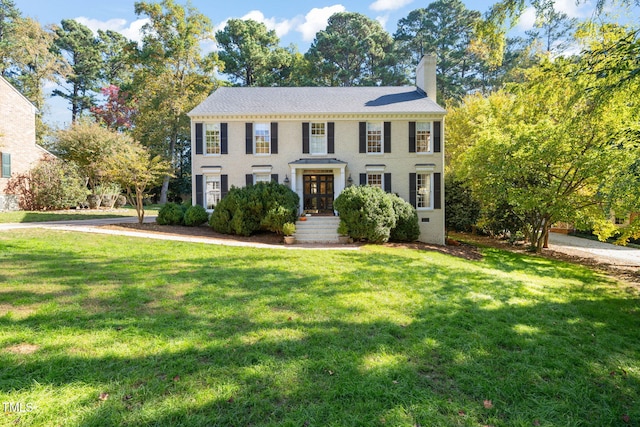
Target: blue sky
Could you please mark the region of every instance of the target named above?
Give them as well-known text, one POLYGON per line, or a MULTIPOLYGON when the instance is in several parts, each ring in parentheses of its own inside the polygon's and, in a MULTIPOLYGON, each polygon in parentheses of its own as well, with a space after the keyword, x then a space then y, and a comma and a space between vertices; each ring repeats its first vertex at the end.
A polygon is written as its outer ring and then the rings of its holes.
MULTIPOLYGON (((334 13, 342 11, 359 12, 379 21, 388 32, 392 34, 396 31, 398 21, 408 15, 414 9, 426 7, 432 1, 418 0, 274 0, 269 1, 241 0, 223 2, 212 0, 191 0, 191 4, 202 13, 209 17, 216 30, 222 29, 229 18, 253 19, 264 23, 269 28, 275 30, 281 40, 281 45, 295 44, 302 53, 306 52, 317 31, 324 29, 328 18, 334 13)), ((75 19, 93 30, 115 30, 134 40, 140 40, 140 29, 144 23, 142 17, 135 16, 134 7, 135 0, 13 0, 23 16, 37 19, 42 25, 59 24, 62 19, 75 19)), ((46 121, 62 126, 69 122, 70 116, 67 105, 59 97, 48 100, 49 110, 44 112, 46 121)), ((592 7, 587 0, 577 7, 574 0, 555 0, 556 9, 565 12, 571 17, 584 18, 590 15, 592 7)), ((494 0, 463 0, 469 9, 477 10, 483 13, 493 4, 494 0)), ((518 28, 520 31, 532 27, 534 15, 530 9, 524 15, 518 28)), ((185 4, 187 0, 175 0, 180 4, 185 4)), ((204 48, 215 49, 213 45, 204 48)))
MULTIPOLYGON (((263 22, 270 28, 275 29, 284 45, 292 43, 297 45, 301 52, 305 52, 318 30, 324 29, 328 16, 339 11, 359 12, 380 21, 389 33, 395 33, 398 20, 407 16, 410 11, 426 6, 431 2, 416 0, 351 0, 347 1, 333 0, 283 0, 269 1, 243 0, 226 2, 221 8, 219 1, 207 0, 192 0, 191 4, 211 19, 216 29, 221 29, 228 18, 250 18, 263 22)), ((101 29, 111 29, 119 31, 133 39, 137 38, 142 24, 134 12, 134 0, 110 0, 97 2, 89 0, 15 0, 16 5, 24 15, 35 18, 43 24, 59 23, 63 19, 76 19, 94 30, 101 29)), ((571 16, 585 16, 588 6, 576 7, 574 0, 556 0, 557 8, 566 12, 571 16)), ((485 12, 494 1, 488 0, 464 0, 468 8, 485 12)))

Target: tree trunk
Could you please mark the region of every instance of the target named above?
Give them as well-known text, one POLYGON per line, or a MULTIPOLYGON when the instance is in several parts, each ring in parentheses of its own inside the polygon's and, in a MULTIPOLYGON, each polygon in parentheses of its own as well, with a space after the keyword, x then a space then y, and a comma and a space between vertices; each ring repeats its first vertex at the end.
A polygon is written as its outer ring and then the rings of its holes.
POLYGON ((163 205, 167 203, 167 197, 170 178, 168 175, 163 178, 163 182, 161 188, 159 203, 163 205))
POLYGON ((136 187, 136 209, 138 217, 138 221, 141 225, 144 221, 144 214, 145 216, 144 207, 144 192, 142 188, 136 187))

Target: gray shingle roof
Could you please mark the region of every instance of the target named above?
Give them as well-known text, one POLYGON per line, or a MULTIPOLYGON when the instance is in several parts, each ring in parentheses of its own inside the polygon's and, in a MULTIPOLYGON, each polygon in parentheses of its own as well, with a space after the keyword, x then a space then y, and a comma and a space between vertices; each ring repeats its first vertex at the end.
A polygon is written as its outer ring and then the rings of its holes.
POLYGON ((263 114, 322 114, 331 113, 354 114, 401 113, 437 113, 444 114, 445 110, 414 87, 221 87, 190 112, 188 116, 216 115, 221 116, 263 114))

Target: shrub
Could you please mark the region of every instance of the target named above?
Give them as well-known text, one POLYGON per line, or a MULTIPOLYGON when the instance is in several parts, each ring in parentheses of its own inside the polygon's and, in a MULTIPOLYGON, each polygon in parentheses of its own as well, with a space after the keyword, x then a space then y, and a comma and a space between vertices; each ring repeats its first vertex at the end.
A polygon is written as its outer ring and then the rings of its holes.
POLYGON ((474 198, 471 191, 465 183, 451 175, 447 175, 445 182, 445 222, 447 230, 464 231, 471 231, 478 221, 480 217, 481 207, 480 203, 474 198))
POLYGON ((334 207, 338 211, 342 221, 344 221, 351 237, 355 239, 366 240, 375 243, 381 243, 389 240, 391 230, 396 224, 392 201, 381 188, 369 186, 353 186, 345 189, 334 202, 334 207))
POLYGON ((18 195, 20 209, 27 210, 53 210, 74 207, 85 201, 87 190, 84 180, 80 177, 77 167, 58 159, 43 159, 38 163, 27 173, 13 176, 9 181, 6 188, 6 193, 18 195))
POLYGON ((166 204, 159 210, 158 215, 156 220, 157 224, 162 225, 180 225, 184 223, 184 212, 183 208, 179 205, 171 202, 166 204))
POLYGON ((296 231, 296 227, 294 223, 290 222, 285 222, 282 229, 284 235, 286 236, 290 236, 294 234, 296 231))
POLYGON ((396 221, 395 227, 391 229, 390 239, 396 241, 413 242, 419 238, 420 232, 417 211, 412 205, 396 195, 392 194, 387 195, 391 199, 396 221))
POLYGON ((188 226, 198 226, 207 222, 208 218, 208 214, 205 209, 205 208, 199 205, 195 205, 193 206, 189 206, 185 212, 184 217, 184 224, 188 226))
POLYGON ((267 230, 282 234, 284 223, 289 222, 295 222, 297 215, 299 198, 297 194, 284 185, 273 182, 268 183, 260 183, 241 188, 232 187, 228 193, 216 206, 209 220, 209 224, 215 231, 228 234, 235 234, 248 236, 259 230, 267 230))

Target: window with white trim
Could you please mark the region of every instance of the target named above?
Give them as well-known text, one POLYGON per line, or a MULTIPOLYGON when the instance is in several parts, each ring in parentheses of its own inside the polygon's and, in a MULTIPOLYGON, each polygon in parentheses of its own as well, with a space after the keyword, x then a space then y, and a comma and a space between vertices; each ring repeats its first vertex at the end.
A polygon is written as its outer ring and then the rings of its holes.
POLYGON ((205 134, 206 154, 211 154, 215 155, 217 154, 221 154, 221 141, 220 124, 218 123, 213 124, 209 123, 205 125, 205 134))
POLYGON ((416 153, 429 153, 432 151, 431 136, 431 122, 416 122, 416 153))
POLYGON ((382 189, 383 189, 383 174, 381 173, 367 173, 367 185, 378 187, 382 189))
POLYGON ((382 153, 383 147, 383 127, 382 123, 375 123, 367 122, 366 128, 367 130, 367 153, 382 153))
POLYGON ((271 182, 271 174, 267 173, 255 173, 254 176, 254 184, 256 184, 262 182, 267 183, 271 182))
POLYGON ((416 173, 416 207, 419 208, 428 209, 433 207, 432 198, 432 185, 433 173, 416 173))
POLYGON ((310 123, 309 148, 310 154, 314 154, 318 155, 327 154, 327 146, 326 127, 326 123, 310 123))
POLYGON ((271 129, 270 123, 256 123, 254 126, 254 153, 259 155, 270 154, 271 142, 270 128, 271 129))
POLYGON ((207 210, 213 210, 221 198, 221 180, 220 175, 206 175, 205 198, 205 205, 207 210))

